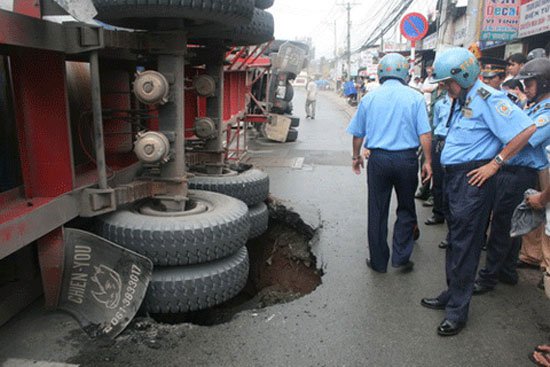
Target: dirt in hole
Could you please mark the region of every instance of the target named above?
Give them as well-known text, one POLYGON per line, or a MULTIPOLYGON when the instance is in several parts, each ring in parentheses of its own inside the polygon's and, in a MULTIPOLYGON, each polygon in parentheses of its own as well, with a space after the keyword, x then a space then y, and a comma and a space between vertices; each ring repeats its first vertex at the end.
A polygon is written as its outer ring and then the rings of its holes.
POLYGON ((246 286, 235 298, 213 308, 184 314, 155 314, 150 316, 159 322, 168 324, 187 323, 206 326, 210 326, 228 322, 238 313, 244 310, 264 308, 271 305, 289 302, 312 292, 321 284, 322 270, 316 268, 316 259, 311 250, 311 246, 315 239, 316 230, 305 223, 298 214, 279 204, 272 202, 269 206, 269 229, 262 235, 249 241, 247 245, 250 261, 250 273, 246 286))
POLYGON ((276 304, 289 302, 313 291, 321 282, 322 270, 316 268, 316 260, 309 247, 315 240, 316 230, 305 224, 298 214, 291 211, 283 206, 272 203, 269 207, 270 215, 269 229, 261 236, 248 242, 250 261, 250 274, 248 283, 241 293, 233 299, 212 309, 187 314, 169 315, 149 315, 141 314, 133 320, 123 333, 113 340, 101 339, 90 340, 83 332, 76 331, 64 341, 76 347, 85 346, 79 354, 66 362, 77 363, 83 366, 109 366, 116 365, 123 360, 133 360, 137 357, 144 365, 152 365, 156 363, 154 350, 164 351, 176 348, 188 337, 193 334, 194 325, 210 326, 228 322, 238 313, 244 310, 253 310, 276 304))

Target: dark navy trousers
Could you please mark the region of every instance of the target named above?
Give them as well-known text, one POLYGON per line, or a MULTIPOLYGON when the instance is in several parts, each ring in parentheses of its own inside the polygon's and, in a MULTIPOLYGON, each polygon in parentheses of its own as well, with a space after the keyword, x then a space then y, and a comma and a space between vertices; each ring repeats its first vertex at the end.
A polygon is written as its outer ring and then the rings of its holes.
POLYGON ((478 281, 482 284, 488 287, 495 287, 500 276, 504 277, 513 282, 517 282, 518 278, 516 270, 516 266, 521 245, 521 238, 516 238, 512 239, 510 235, 511 221, 514 209, 522 202, 524 193, 528 188, 534 188, 538 180, 538 175, 536 170, 528 167, 514 166, 504 166, 495 177, 496 185, 495 199, 492 211, 491 227, 487 244, 487 251, 485 267, 479 271, 478 281))
POLYGON ((445 167, 444 189, 448 207, 447 217, 449 230, 449 244, 446 251, 446 273, 448 289, 442 292, 437 299, 446 305, 446 319, 454 321, 463 322, 467 320, 470 301, 472 296, 474 283, 482 247, 485 240, 485 232, 494 199, 495 183, 494 176, 485 182, 483 186, 479 188, 468 184, 469 179, 466 173, 488 162, 484 161, 449 166, 445 167))
POLYGON ((390 255, 387 242, 388 230, 388 217, 391 195, 395 187, 398 202, 397 213, 397 219, 394 226, 392 250, 392 265, 396 267, 408 262, 412 253, 414 242, 413 235, 414 227, 417 223, 414 194, 418 183, 418 164, 416 149, 397 151, 390 151, 378 149, 373 149, 368 160, 367 171, 368 195, 368 239, 371 264, 373 269, 382 272, 386 271, 390 255))

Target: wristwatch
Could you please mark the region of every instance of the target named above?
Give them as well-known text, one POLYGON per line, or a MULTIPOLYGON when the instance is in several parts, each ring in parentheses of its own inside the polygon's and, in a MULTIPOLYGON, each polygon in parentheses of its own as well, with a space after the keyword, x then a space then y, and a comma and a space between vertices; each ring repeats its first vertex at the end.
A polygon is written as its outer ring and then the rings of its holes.
POLYGON ((494 159, 496 163, 500 166, 502 166, 504 164, 504 160, 502 156, 499 153, 494 159))

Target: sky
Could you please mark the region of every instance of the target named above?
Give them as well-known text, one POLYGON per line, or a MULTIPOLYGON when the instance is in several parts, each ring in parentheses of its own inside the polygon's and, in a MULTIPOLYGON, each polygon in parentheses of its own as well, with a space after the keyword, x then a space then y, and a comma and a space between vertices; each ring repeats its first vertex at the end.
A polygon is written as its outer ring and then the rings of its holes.
MULTIPOLYGON (((346 0, 274 0, 274 6, 267 10, 274 15, 275 23, 275 39, 293 39, 311 37, 316 49, 316 57, 333 57, 335 48, 335 21, 336 23, 336 33, 337 47, 344 49, 346 45, 347 21, 346 0)), ((388 4, 387 0, 357 0, 349 1, 353 4, 351 14, 352 23, 351 42, 352 51, 360 47, 365 39, 371 34, 373 28, 384 14, 384 11, 388 4)), ((420 12, 427 16, 429 11, 434 9, 436 0, 415 0, 409 10, 420 12)), ((396 30, 393 36, 399 37, 396 30)))

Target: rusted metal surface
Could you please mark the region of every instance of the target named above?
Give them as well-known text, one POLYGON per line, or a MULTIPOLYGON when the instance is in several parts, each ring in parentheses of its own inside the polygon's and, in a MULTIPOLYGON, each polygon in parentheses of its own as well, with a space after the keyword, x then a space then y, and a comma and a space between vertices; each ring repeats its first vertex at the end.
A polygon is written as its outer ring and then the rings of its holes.
POLYGON ((0 213, 0 259, 5 257, 43 236, 58 227, 77 217, 79 213, 79 204, 78 199, 70 195, 63 195, 56 198, 35 198, 32 207, 28 206, 27 201, 22 200, 7 207, 4 211, 0 213))
POLYGON ((39 260, 46 307, 51 308, 56 307, 59 298, 61 282, 63 270, 63 261, 64 249, 62 229, 61 228, 57 228, 38 240, 37 242, 38 256, 39 260))

